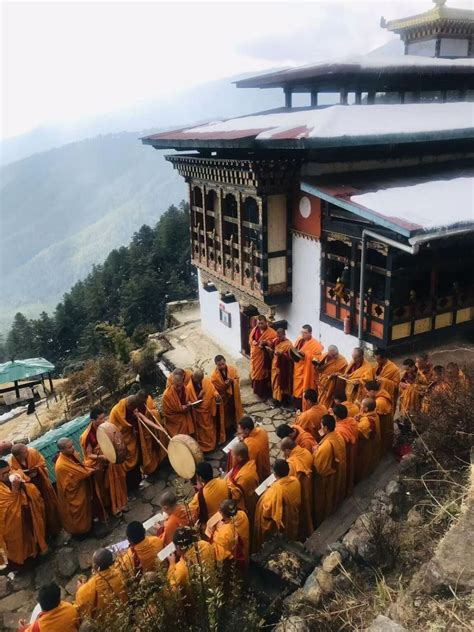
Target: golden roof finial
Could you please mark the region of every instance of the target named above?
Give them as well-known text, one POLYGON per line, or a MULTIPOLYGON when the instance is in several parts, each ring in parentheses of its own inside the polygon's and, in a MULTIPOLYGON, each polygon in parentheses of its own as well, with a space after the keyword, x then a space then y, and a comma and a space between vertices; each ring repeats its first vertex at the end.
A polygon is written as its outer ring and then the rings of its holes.
POLYGON ((438 7, 441 7, 445 5, 446 4, 446 0, 433 0, 434 4, 438 7))

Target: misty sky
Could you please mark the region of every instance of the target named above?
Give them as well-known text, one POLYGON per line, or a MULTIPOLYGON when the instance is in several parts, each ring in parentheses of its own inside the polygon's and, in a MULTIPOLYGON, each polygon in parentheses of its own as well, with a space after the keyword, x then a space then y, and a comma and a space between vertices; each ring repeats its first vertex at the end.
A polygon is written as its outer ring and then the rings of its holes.
MULTIPOLYGON (((381 14, 388 18, 401 17, 430 9, 433 5, 430 0, 344 2, 336 0, 303 2, 179 2, 68 2, 25 2, 16 0, 2 3, 2 91, 2 137, 17 135, 42 124, 76 120, 87 115, 105 113, 182 90, 197 84, 249 71, 258 72, 268 68, 307 63, 316 60, 367 52, 395 37, 379 26, 381 14)), ((470 8, 470 0, 448 0, 448 5, 470 8)))

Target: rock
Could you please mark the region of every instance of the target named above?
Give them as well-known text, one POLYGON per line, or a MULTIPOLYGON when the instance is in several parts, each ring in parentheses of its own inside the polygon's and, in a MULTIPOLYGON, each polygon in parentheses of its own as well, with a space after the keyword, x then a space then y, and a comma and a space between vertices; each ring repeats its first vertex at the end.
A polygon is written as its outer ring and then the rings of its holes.
POLYGON ((339 551, 333 551, 326 557, 324 559, 322 563, 322 568, 324 572, 330 573, 334 572, 339 566, 342 562, 342 557, 339 551))
POLYGON ((421 513, 416 507, 412 507, 408 512, 406 520, 408 524, 415 526, 421 525, 424 521, 423 515, 421 513))
POLYGON ((247 406, 244 405, 245 408, 245 412, 249 415, 253 415, 258 412, 266 411, 268 408, 267 404, 262 402, 257 402, 259 403, 252 403, 247 406))
POLYGON ((399 467, 399 472, 407 473, 409 471, 415 468, 417 464, 418 460, 417 456, 412 453, 403 456, 400 462, 399 467))
POLYGON ((21 573, 16 574, 14 579, 12 583, 13 583, 13 591, 32 589, 34 582, 34 575, 32 571, 28 571, 26 572, 22 571, 21 573))
POLYGON ((78 555, 78 561, 80 570, 84 571, 90 569, 92 565, 92 559, 91 555, 87 552, 86 553, 82 552, 81 551, 78 555))
POLYGON ((340 554, 342 562, 343 563, 345 563, 349 558, 349 553, 345 547, 342 543, 343 542, 335 542, 328 545, 327 546, 328 555, 329 554, 334 551, 336 551, 340 554))
POLYGON ((333 579, 330 573, 326 571, 319 567, 316 572, 316 580, 321 589, 324 594, 328 594, 333 592, 334 586, 333 579))
POLYGON ((32 592, 25 590, 14 592, 0 600, 0 612, 11 612, 16 611, 22 608, 26 609, 28 604, 34 599, 32 592))
POLYGON ((320 603, 322 599, 323 593, 322 589, 318 586, 314 586, 304 593, 304 600, 312 606, 317 607, 320 603))
POLYGON ((129 523, 136 520, 136 521, 143 522, 150 518, 155 513, 151 503, 135 503, 129 512, 125 515, 125 519, 127 523, 129 523))
POLYGON ((0 625, 0 629, 3 631, 11 630, 16 632, 18 629, 18 623, 19 619, 26 619, 28 622, 31 614, 31 610, 27 610, 26 608, 15 612, 5 612, 2 616, 3 622, 3 626, 0 625))
POLYGON ((144 501, 151 501, 154 496, 156 492, 155 487, 155 485, 150 485, 142 490, 140 494, 140 498, 144 501))
POLYGON ((55 579, 55 565, 50 562, 46 562, 41 564, 36 568, 35 575, 35 586, 38 590, 42 585, 50 582, 55 579))
POLYGON ((356 521, 351 529, 347 532, 342 541, 343 544, 353 557, 367 564, 370 564, 374 562, 376 557, 376 552, 375 547, 372 543, 369 527, 370 525, 370 516, 367 514, 362 514, 356 521))
POLYGON ((310 628, 306 622, 303 618, 295 615, 282 619, 274 629, 274 632, 310 632, 310 628))
POLYGON ((66 579, 72 577, 79 566, 78 555, 74 549, 70 547, 60 549, 57 553, 55 563, 57 572, 60 576, 66 579))
POLYGON ((273 423, 271 419, 267 417, 265 417, 264 419, 263 417, 262 423, 264 426, 273 425, 273 423))
POLYGON ((12 583, 6 576, 0 576, 0 598, 1 598, 5 597, 11 593, 13 588, 12 583))
POLYGON ((366 632, 407 632, 405 628, 387 617, 383 615, 378 615, 369 628, 367 628, 366 632))
POLYGON ((77 574, 69 580, 65 586, 64 585, 65 593, 68 595, 74 596, 76 593, 77 582, 81 574, 77 574))

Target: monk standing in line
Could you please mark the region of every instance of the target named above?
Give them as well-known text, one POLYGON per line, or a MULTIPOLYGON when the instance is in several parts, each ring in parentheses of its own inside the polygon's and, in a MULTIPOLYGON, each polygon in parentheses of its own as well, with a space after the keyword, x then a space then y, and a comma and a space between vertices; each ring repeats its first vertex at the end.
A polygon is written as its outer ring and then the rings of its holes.
POLYGON ((168 432, 172 437, 178 434, 186 434, 190 435, 194 434, 195 430, 193 421, 188 403, 184 379, 184 371, 181 369, 175 369, 172 374, 172 382, 164 391, 162 402, 162 409, 166 419, 166 428, 168 432))
POLYGON ((273 471, 277 480, 262 494, 257 504, 253 532, 252 548, 254 552, 258 552, 264 543, 276 533, 282 533, 290 542, 298 539, 301 498, 301 487, 297 478, 290 476, 290 466, 284 459, 277 459, 274 464, 273 471))
POLYGON ((297 410, 305 410, 304 406, 303 395, 304 391, 311 388, 316 389, 316 377, 313 364, 313 359, 320 360, 323 350, 323 345, 312 336, 312 325, 304 324, 301 330, 301 334, 295 342, 294 348, 303 354, 304 358, 294 364, 293 375, 293 397, 294 405, 297 410))
POLYGON ((355 469, 355 482, 358 483, 371 474, 377 466, 380 459, 381 449, 380 425, 378 416, 376 412, 376 405, 375 400, 367 398, 362 401, 361 408, 361 412, 358 419, 358 431, 359 435, 357 459, 355 469))
POLYGON ((416 359, 416 365, 418 369, 425 378, 428 384, 433 381, 433 365, 429 361, 428 353, 421 352, 416 355, 415 361, 416 359))
POLYGON ((323 355, 320 361, 315 366, 318 384, 318 400, 321 405, 327 408, 331 407, 333 403, 337 380, 337 376, 345 371, 348 365, 347 361, 339 352, 338 348, 334 345, 329 345, 327 353, 323 355))
POLYGON ((276 337, 276 332, 273 328, 269 326, 265 316, 259 315, 257 318, 257 324, 251 331, 249 336, 250 354, 250 377, 254 393, 264 400, 271 396, 271 385, 270 381, 271 371, 271 357, 266 347, 271 344, 276 337))
POLYGON ((190 528, 183 527, 178 529, 175 534, 173 539, 176 549, 176 554, 172 554, 168 559, 169 565, 167 576, 169 584, 172 588, 182 590, 183 597, 187 597, 190 603, 192 599, 190 580, 190 575, 196 578, 202 578, 214 568, 215 564, 215 556, 213 546, 208 542, 197 538, 193 530, 190 528), (179 561, 175 561, 177 556, 179 556, 179 561))
POLYGON ((281 439, 290 438, 298 447, 306 450, 310 454, 312 454, 317 443, 312 434, 295 424, 291 426, 287 424, 282 424, 277 427, 276 432, 277 436, 281 439))
POLYGON ((243 569, 247 568, 249 560, 250 538, 250 528, 248 516, 245 512, 239 509, 233 500, 227 499, 222 502, 220 506, 220 512, 222 516, 222 520, 215 526, 210 540, 214 550, 216 561, 219 562, 234 561, 243 569))
POLYGON ((435 365, 432 370, 432 380, 425 391, 422 403, 422 412, 427 415, 430 411, 430 402, 432 397, 442 393, 446 394, 451 390, 445 379, 445 371, 443 366, 439 365, 435 365))
POLYGON ((213 385, 210 379, 204 376, 204 372, 200 369, 196 369, 193 373, 192 378, 186 387, 186 394, 187 400, 191 403, 203 400, 199 404, 192 407, 191 412, 194 422, 194 426, 197 440, 201 449, 205 453, 215 451, 217 445, 225 442, 225 431, 224 412, 219 394, 213 385))
POLYGON ((305 449, 298 446, 291 438, 287 437, 281 441, 281 450, 285 457, 290 469, 290 476, 297 478, 300 483, 301 489, 301 503, 299 524, 298 539, 303 542, 313 533, 314 529, 312 517, 313 511, 313 455, 305 449))
POLYGON ((458 364, 453 362, 449 362, 446 366, 445 375, 445 379, 448 386, 455 392, 459 389, 469 389, 469 380, 466 376, 464 372, 459 368, 458 364))
POLYGON ((103 454, 97 440, 97 430, 106 419, 104 409, 99 406, 92 408, 90 412, 91 422, 80 436, 80 442, 84 459, 84 465, 95 470, 92 480, 96 493, 100 498, 105 509, 110 511, 115 516, 120 515, 127 503, 126 473, 123 464, 110 463, 103 454))
POLYGON ((157 555, 163 548, 163 541, 156 536, 147 536, 145 529, 142 523, 137 521, 132 521, 127 525, 126 534, 129 546, 126 552, 117 560, 120 567, 127 575, 137 578, 141 577, 144 573, 157 570, 158 562, 157 555))
POLYGON ((57 446, 60 453, 55 465, 55 470, 60 517, 64 528, 69 534, 81 536, 86 534, 91 530, 93 513, 92 512, 93 492, 90 479, 94 475, 94 470, 83 465, 78 454, 75 450, 73 442, 68 438, 62 438, 57 441, 57 446))
POLYGON ((19 625, 18 632, 77 632, 79 623, 79 618, 77 610, 74 605, 66 601, 61 601, 61 589, 54 581, 40 586, 37 599, 42 611, 34 623, 28 624, 26 620, 20 620, 19 625))
POLYGON ((380 387, 379 383, 374 380, 366 381, 366 397, 375 400, 376 404, 376 411, 379 417, 382 447, 382 455, 386 454, 391 450, 393 445, 394 431, 392 408, 392 401, 388 392, 380 387))
MULTIPOLYGON (((254 461, 256 466, 259 482, 261 482, 269 476, 271 471, 270 464, 270 455, 268 434, 264 428, 255 426, 253 419, 249 416, 245 416, 239 420, 238 427, 238 433, 241 439, 247 446, 249 455, 249 459, 254 461)), ((230 459, 230 466, 228 469, 233 466, 232 459, 230 459)))
POLYGON ((112 552, 108 549, 98 549, 94 554, 92 560, 92 575, 89 580, 83 581, 79 580, 75 598, 75 602, 80 614, 94 618, 108 611, 118 611, 121 604, 125 603, 127 599, 125 581, 120 569, 115 566, 112 552))
POLYGON ((306 389, 303 394, 304 400, 304 412, 297 413, 293 424, 298 426, 304 430, 312 434, 315 439, 319 440, 318 432, 321 427, 321 419, 328 412, 326 407, 318 403, 318 395, 315 389, 306 389))
POLYGON ((40 553, 45 553, 48 549, 45 538, 45 521, 44 504, 40 492, 34 484, 26 482, 21 472, 13 472, 6 461, 0 459, 0 548, 6 556, 9 562, 19 566, 24 564, 29 558, 36 558, 40 553), (10 476, 15 479, 10 481, 10 476))
POLYGON ((12 470, 21 470, 29 482, 35 485, 38 489, 42 497, 45 508, 46 534, 57 535, 62 527, 59 515, 57 495, 49 478, 45 459, 39 451, 34 448, 20 443, 12 445, 12 453, 11 466, 12 470))
POLYGON ((377 349, 374 353, 376 364, 372 369, 372 374, 370 379, 375 380, 379 383, 381 388, 385 389, 389 394, 392 399, 392 413, 395 414, 398 399, 400 378, 400 372, 396 364, 389 360, 386 350, 381 349, 377 349))
POLYGON ((400 414, 418 414, 421 410, 423 396, 428 384, 424 376, 418 369, 414 360, 408 357, 403 363, 404 370, 400 382, 400 414))
POLYGON ((186 387, 192 377, 193 371, 190 369, 176 368, 173 372, 168 375, 166 382, 166 388, 174 384, 173 376, 176 372, 181 374, 183 378, 183 383, 186 387))
POLYGON ((194 520, 199 520, 201 527, 205 527, 207 522, 219 509, 221 502, 229 497, 229 492, 226 480, 218 477, 214 478, 213 469, 210 463, 204 461, 196 465, 196 474, 198 486, 198 490, 189 504, 189 508, 194 520))
POLYGON ((314 453, 313 461, 315 473, 313 483, 314 512, 313 516, 314 524, 317 527, 329 516, 333 513, 342 502, 346 494, 346 483, 347 479, 346 464, 346 446, 344 438, 336 431, 336 419, 331 415, 324 415, 322 422, 322 428, 324 435, 314 453))
POLYGON ((184 504, 180 504, 174 492, 170 491, 165 491, 160 498, 160 504, 162 511, 168 515, 162 527, 157 530, 157 536, 162 540, 163 546, 166 546, 172 542, 174 534, 178 528, 182 527, 191 526, 192 520, 191 512, 186 507, 184 504))
POLYGON ((352 494, 354 486, 355 463, 358 457, 357 450, 357 446, 359 435, 357 421, 353 418, 348 416, 347 409, 345 405, 339 404, 332 407, 333 414, 336 419, 336 432, 343 437, 346 445, 346 491, 345 495, 348 496, 352 494))
POLYGON ((345 396, 347 401, 352 403, 359 402, 363 399, 365 388, 365 381, 372 379, 372 366, 364 357, 364 352, 362 348, 357 347, 353 349, 352 356, 352 360, 344 373, 344 377, 347 381, 346 382, 345 396))
POLYGON ((289 350, 293 347, 291 342, 286 336, 286 331, 282 328, 278 328, 276 332, 277 336, 268 347, 271 356, 273 356, 272 362, 271 375, 272 397, 274 405, 278 406, 290 404, 291 400, 293 385, 293 363, 289 355, 289 350))
POLYGON ((216 367, 211 376, 211 380, 221 399, 224 417, 224 422, 227 439, 236 433, 238 420, 243 416, 243 410, 241 400, 240 383, 240 379, 236 368, 227 364, 225 357, 221 355, 217 355, 214 359, 216 367))
POLYGON ((249 459, 249 451, 245 442, 240 442, 232 449, 233 463, 233 467, 226 473, 226 479, 229 490, 230 496, 235 502, 238 508, 247 512, 247 513, 252 524, 253 522, 257 497, 254 490, 258 487, 259 481, 255 461, 249 459))

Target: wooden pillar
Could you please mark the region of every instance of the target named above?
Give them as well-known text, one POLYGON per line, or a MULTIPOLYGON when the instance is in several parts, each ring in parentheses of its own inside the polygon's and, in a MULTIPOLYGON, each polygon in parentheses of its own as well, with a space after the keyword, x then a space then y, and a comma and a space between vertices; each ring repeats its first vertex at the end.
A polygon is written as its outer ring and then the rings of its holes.
MULTIPOLYGON (((238 251, 239 265, 239 278, 238 278, 240 285, 243 285, 243 272, 244 274, 243 266, 243 242, 242 219, 242 193, 238 191, 237 196, 237 207, 238 229, 238 233, 239 247, 238 251)), ((234 254, 232 251, 232 258, 234 258, 234 254)), ((232 268, 234 271, 234 264, 232 268)))
POLYGON ((362 101, 362 92, 359 90, 355 92, 355 104, 360 105, 362 101))
POLYGON ((347 105, 348 97, 348 93, 346 88, 341 88, 340 93, 340 104, 342 104, 347 105))
POLYGON ((203 222, 204 244, 205 255, 204 253, 205 263, 208 268, 209 264, 208 256, 207 237, 207 233, 206 210, 206 199, 205 201, 206 190, 205 186, 200 187, 202 196, 202 212, 203 222))
POLYGON ((404 91, 400 91, 399 93, 400 103, 403 104, 405 103, 405 93, 404 91))
POLYGON ((14 383, 15 393, 18 400, 20 396, 20 393, 18 381, 15 381, 14 383))
POLYGON ((284 91, 285 97, 285 108, 292 108, 292 93, 291 89, 287 88, 286 87, 284 91))
POLYGON ((311 91, 311 106, 313 107, 317 107, 318 105, 318 92, 316 91, 311 91))
POLYGON ((367 99, 367 103, 370 104, 374 104, 375 102, 375 95, 376 95, 375 91, 369 91, 368 94, 367 99))
POLYGON ((441 99, 442 103, 446 103, 447 99, 447 90, 442 90, 441 93, 441 99))
POLYGON ((225 268, 226 270, 225 261, 224 233, 223 216, 223 193, 222 188, 218 188, 217 203, 218 207, 217 211, 219 215, 218 223, 219 223, 220 252, 221 260, 221 269, 223 274, 225 275, 225 268))

